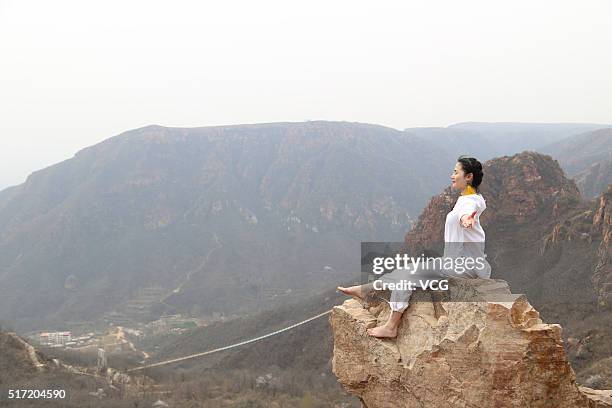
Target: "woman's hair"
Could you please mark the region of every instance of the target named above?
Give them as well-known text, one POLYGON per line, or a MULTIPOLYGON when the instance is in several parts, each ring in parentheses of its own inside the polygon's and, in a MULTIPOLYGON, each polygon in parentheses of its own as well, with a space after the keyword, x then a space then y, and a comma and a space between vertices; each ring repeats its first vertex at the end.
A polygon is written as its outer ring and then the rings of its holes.
POLYGON ((460 156, 456 161, 460 163, 465 175, 472 173, 473 175, 473 179, 471 185, 473 187, 477 190, 482 181, 483 176, 482 165, 478 160, 472 157, 460 156))

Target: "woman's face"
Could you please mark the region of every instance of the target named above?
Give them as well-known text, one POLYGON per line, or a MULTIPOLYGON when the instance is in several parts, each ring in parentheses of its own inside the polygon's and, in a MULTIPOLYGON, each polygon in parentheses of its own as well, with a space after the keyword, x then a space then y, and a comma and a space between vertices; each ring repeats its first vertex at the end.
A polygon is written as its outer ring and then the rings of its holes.
POLYGON ((472 179, 473 175, 470 173, 466 176, 463 170, 461 163, 457 162, 454 168, 453 172, 451 176, 451 187, 456 190, 463 191, 467 186, 472 179))

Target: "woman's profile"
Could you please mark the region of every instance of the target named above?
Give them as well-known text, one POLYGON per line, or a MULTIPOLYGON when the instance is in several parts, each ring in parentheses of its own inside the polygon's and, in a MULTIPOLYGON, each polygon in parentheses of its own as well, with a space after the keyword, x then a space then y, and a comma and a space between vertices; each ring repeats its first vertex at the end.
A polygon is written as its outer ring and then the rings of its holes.
MULTIPOLYGON (((456 259, 468 257, 476 258, 481 257, 481 262, 478 267, 464 268, 459 269, 445 266, 441 266, 442 262, 433 262, 434 267, 425 267, 417 265, 411 272, 404 269, 397 269, 390 273, 383 275, 379 280, 385 283, 396 283, 402 281, 412 281, 424 278, 449 277, 490 278, 491 267, 484 257, 484 251, 485 233, 480 224, 480 216, 486 208, 485 199, 477 192, 483 177, 482 165, 476 158, 460 156, 451 175, 451 189, 462 192, 453 208, 446 216, 444 236, 445 247, 443 259, 456 259)), ((397 330, 400 324, 402 315, 409 305, 409 301, 412 290, 392 290, 389 303, 391 310, 389 318, 384 325, 368 329, 367 331, 371 336, 392 338, 397 336, 397 330)), ((337 289, 345 294, 363 301, 369 292, 376 289, 373 282, 367 284, 348 287, 337 286, 337 289)))

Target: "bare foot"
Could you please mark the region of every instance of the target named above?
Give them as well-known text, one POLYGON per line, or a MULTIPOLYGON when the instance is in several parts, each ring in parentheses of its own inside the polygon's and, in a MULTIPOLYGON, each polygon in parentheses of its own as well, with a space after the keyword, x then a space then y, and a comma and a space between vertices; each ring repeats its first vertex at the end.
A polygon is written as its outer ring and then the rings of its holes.
POLYGON ((361 290, 361 286, 359 284, 358 286, 344 287, 338 286, 337 289, 338 290, 347 295, 357 299, 358 300, 364 301, 365 300, 361 290))
POLYGON ((367 333, 372 336, 380 338, 395 338, 397 335, 397 328, 393 328, 389 327, 385 324, 385 325, 367 329, 367 333))

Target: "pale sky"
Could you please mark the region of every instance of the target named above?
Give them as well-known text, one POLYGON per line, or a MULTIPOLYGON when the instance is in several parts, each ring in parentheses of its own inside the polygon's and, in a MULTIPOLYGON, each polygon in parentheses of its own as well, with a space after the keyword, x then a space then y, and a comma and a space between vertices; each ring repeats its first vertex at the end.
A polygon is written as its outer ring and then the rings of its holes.
POLYGON ((376 123, 400 129, 415 126, 443 126, 462 121, 581 122, 612 123, 612 1, 521 0, 505 1, 484 0, 318 1, 157 1, 147 0, 63 1, 0 0, 0 189, 23 182, 29 173, 73 156, 78 150, 124 131, 151 124, 170 126, 195 126, 321 119, 376 123))

